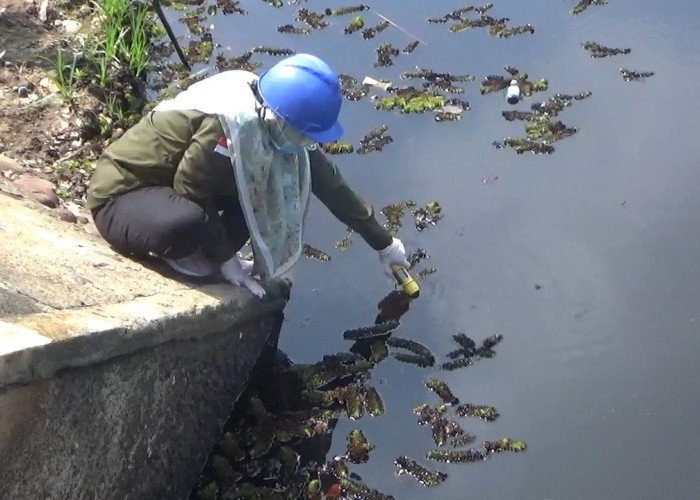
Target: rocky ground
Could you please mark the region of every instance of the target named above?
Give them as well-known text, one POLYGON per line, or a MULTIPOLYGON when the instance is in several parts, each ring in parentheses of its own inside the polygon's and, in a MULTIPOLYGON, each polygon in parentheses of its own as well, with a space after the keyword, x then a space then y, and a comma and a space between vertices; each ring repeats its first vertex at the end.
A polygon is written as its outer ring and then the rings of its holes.
POLYGON ((92 21, 88 17, 89 7, 56 0, 4 0, 0 13, 0 190, 34 199, 51 210, 52 214, 64 220, 85 225, 89 232, 93 229, 88 212, 83 208, 86 186, 89 179, 91 165, 104 147, 104 141, 99 135, 99 127, 95 122, 101 103, 87 91, 74 94, 69 104, 51 77, 55 74, 57 49, 80 43, 80 37, 89 36, 92 21))

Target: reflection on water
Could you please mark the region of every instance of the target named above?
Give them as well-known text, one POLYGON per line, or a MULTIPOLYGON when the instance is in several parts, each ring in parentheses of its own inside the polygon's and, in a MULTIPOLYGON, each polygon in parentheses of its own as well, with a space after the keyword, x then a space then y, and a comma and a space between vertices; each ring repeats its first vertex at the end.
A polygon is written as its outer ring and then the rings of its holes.
MULTIPOLYGON (((330 25, 301 36, 277 32, 277 26, 305 26, 293 17, 300 6, 319 12, 348 5, 333 1, 275 7, 254 0, 239 3, 249 14, 219 15, 212 20, 216 54, 231 58, 259 45, 317 53, 360 84, 365 76, 406 85, 399 75, 419 68, 477 77, 475 82, 463 82, 461 99, 470 104, 458 120, 435 122, 432 115, 378 110, 371 99, 346 100, 341 115, 347 142, 355 144, 369 131, 386 124, 393 141, 378 152, 334 156, 346 179, 379 208, 403 200, 439 200, 445 216, 438 225, 420 233, 405 225, 398 233, 409 249, 425 248, 438 272, 423 281, 419 300, 387 309, 387 318, 400 316, 399 336, 420 342, 439 359, 455 348, 452 336, 461 331, 478 340, 499 332, 505 339, 493 360, 450 372, 401 362, 389 355, 371 374, 386 401, 385 417, 355 421, 338 419, 328 457, 345 453, 345 436, 359 426, 375 448, 367 462, 352 467, 370 485, 398 498, 476 498, 589 499, 696 498, 700 493, 695 474, 700 462, 691 446, 677 446, 700 431, 697 353, 700 349, 700 267, 697 262, 700 191, 693 86, 700 78, 700 49, 696 25, 700 4, 694 0, 667 2, 616 0, 572 15, 578 1, 497 1, 487 15, 509 18, 508 27, 532 25, 536 31, 506 38, 491 35, 488 27, 450 32, 451 23, 426 23, 464 5, 444 3, 367 2, 373 9, 324 19, 330 25), (488 441, 510 435, 529 444, 524 454, 505 454, 488 463, 438 464, 449 478, 431 490, 395 474, 397 457, 419 460, 434 444, 430 433, 417 432, 413 409, 425 402, 425 380, 440 377, 462 399, 493 404, 501 414, 495 422, 475 422, 471 432, 488 441), (564 122, 579 131, 556 143, 553 155, 518 154, 510 148, 494 149, 491 144, 509 137, 526 137, 523 120, 506 120, 503 111, 529 112, 535 100, 546 101, 557 93, 574 96, 591 90, 591 97, 567 109, 564 122), (526 69, 531 79, 547 78, 548 89, 511 107, 500 92, 481 96, 478 83, 488 75, 498 75, 505 66, 526 69), (410 52, 391 56, 392 66, 374 67, 381 43, 404 49, 415 37, 423 41, 410 52), (394 23, 366 40, 359 31, 345 35, 344 30, 356 14, 364 17, 364 30, 385 21, 380 14, 394 23), (628 54, 593 59, 581 44, 589 40, 610 48, 631 48, 628 54), (624 81, 619 69, 655 73, 642 81, 624 81)), ((376 321, 376 302, 390 291, 393 283, 383 276, 375 254, 357 237, 341 251, 332 244, 348 233, 315 201, 308 218, 307 242, 331 255, 331 261, 302 260, 295 271, 294 291, 280 345, 298 363, 315 363, 324 354, 348 350, 342 331, 376 321)), ((269 66, 277 57, 255 52, 249 60, 269 66)))

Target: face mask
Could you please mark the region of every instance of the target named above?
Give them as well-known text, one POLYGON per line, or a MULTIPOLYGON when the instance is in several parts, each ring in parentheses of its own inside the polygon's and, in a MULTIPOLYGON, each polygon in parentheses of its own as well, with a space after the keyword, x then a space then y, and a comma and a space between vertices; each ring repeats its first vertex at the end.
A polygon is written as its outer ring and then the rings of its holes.
POLYGON ((315 146, 315 141, 302 133, 296 130, 288 124, 284 122, 279 118, 273 115, 272 120, 268 127, 271 143, 277 150, 285 154, 296 154, 300 152, 305 148, 315 146))

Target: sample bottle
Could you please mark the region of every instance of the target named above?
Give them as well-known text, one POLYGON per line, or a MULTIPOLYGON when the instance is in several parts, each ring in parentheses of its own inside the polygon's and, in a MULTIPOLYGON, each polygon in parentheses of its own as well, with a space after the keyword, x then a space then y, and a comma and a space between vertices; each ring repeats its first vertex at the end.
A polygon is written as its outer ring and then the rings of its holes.
POLYGON ((418 284, 403 266, 393 265, 391 267, 393 275, 397 283, 402 286, 404 294, 411 298, 415 298, 419 296, 420 289, 418 284))
POLYGON ((509 104, 514 105, 519 102, 521 97, 521 93, 519 85, 517 80, 513 79, 510 83, 509 87, 507 88, 506 95, 506 99, 509 104))

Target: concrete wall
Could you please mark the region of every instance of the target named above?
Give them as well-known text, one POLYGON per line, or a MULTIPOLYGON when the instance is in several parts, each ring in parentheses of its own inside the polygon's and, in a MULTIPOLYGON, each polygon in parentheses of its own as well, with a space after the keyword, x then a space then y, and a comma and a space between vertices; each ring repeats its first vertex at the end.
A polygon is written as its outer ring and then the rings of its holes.
POLYGON ((248 377, 266 342, 275 344, 281 321, 281 313, 266 315, 234 325, 222 332, 192 339, 173 340, 86 366, 60 370, 49 378, 26 384, 7 386, 0 393, 0 499, 169 499, 186 498, 248 377))

